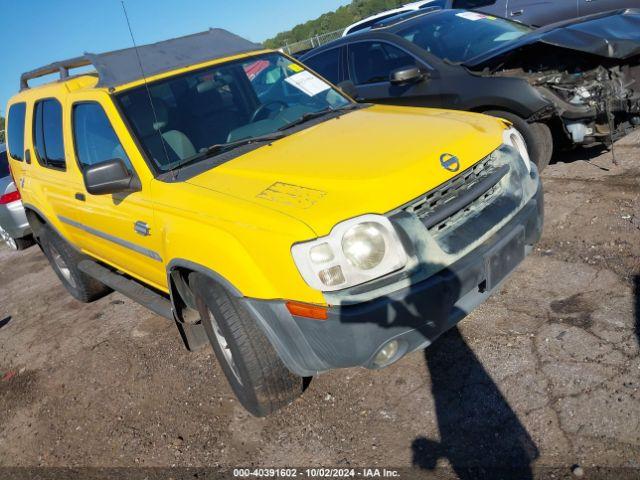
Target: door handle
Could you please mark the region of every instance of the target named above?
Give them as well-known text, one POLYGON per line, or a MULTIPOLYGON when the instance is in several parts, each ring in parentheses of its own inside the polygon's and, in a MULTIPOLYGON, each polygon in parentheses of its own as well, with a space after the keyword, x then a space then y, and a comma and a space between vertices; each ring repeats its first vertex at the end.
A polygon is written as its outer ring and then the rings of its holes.
POLYGON ((27 164, 31 164, 31 157, 30 150, 28 149, 26 149, 25 154, 25 161, 27 164))
POLYGON ((150 228, 146 222, 140 221, 136 221, 134 224, 134 231, 138 234, 142 236, 149 236, 150 234, 150 228))
POLYGON ((519 16, 523 14, 524 12, 524 10, 522 8, 521 10, 513 11, 509 14, 513 17, 514 16, 519 16))
POLYGON ((75 199, 79 201, 83 201, 83 203, 86 199, 85 195, 83 193, 79 193, 79 192, 75 194, 75 199))

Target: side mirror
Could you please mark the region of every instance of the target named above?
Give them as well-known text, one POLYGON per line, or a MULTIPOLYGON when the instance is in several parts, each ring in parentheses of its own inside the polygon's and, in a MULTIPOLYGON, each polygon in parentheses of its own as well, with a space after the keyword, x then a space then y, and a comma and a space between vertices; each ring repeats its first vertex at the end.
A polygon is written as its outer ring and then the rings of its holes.
POLYGON ((123 160, 119 158, 115 158, 86 167, 83 173, 85 186, 88 192, 93 195, 100 195, 117 193, 138 190, 136 179, 127 168, 123 160))
POLYGON ((408 66, 397 69, 391 72, 390 75, 389 80, 392 85, 400 86, 418 82, 424 78, 424 75, 418 67, 414 65, 415 66, 408 66))
POLYGON ((337 86, 343 93, 355 100, 357 100, 358 95, 358 91, 354 83, 350 80, 341 81, 337 86))

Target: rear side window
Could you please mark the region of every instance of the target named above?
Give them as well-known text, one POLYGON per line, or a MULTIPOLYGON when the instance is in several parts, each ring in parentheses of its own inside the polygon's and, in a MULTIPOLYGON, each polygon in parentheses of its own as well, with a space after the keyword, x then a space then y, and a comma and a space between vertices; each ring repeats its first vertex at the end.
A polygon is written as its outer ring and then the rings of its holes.
POLYGON ((25 127, 26 103, 18 103, 11 106, 9 110, 8 116, 7 135, 9 154, 14 160, 22 161, 24 156, 24 137, 25 127))
POLYGON ((355 84, 364 84, 382 82, 387 82, 392 71, 399 68, 416 65, 416 60, 409 54, 398 48, 388 44, 380 42, 360 42, 349 46, 349 61, 352 75, 352 79, 355 84))
POLYGON ((8 177, 10 173, 9 168, 7 154, 5 151, 0 151, 0 178, 8 177))
POLYGON ((34 138, 34 146, 37 158, 42 165, 50 168, 65 169, 66 166, 64 152, 62 122, 62 108, 60 103, 54 99, 46 99, 35 104, 34 113, 34 126, 33 130, 34 138))
POLYGON ((304 63, 328 80, 337 85, 342 80, 341 75, 340 61, 341 57, 341 48, 337 48, 324 52, 323 52, 308 59, 304 63))
POLYGON ((86 167, 120 157, 131 170, 130 162, 103 109, 98 103, 90 102, 73 105, 73 131, 77 158, 80 166, 83 171, 86 167))

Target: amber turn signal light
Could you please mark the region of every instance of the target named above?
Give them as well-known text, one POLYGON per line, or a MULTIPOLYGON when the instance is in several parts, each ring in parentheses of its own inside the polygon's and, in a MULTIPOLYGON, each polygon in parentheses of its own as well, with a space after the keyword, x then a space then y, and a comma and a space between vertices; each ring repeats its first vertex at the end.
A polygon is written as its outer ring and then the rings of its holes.
POLYGON ((317 320, 326 320, 328 317, 327 307, 304 303, 292 301, 287 301, 286 306, 289 312, 293 315, 317 320))

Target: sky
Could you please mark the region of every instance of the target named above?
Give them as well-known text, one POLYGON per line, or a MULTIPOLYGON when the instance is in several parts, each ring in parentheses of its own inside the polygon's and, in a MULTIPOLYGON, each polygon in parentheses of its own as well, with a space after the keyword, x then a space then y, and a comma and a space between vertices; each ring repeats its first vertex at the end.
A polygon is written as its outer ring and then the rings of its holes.
MULTIPOLYGON (((0 115, 6 116, 5 110, 8 99, 18 91, 20 73, 57 61, 78 56, 86 52, 98 53, 132 46, 120 0, 0 0, 0 24, 6 28, 0 47, 0 115)), ((137 45, 141 45, 205 30, 211 27, 224 28, 253 41, 259 42, 304 21, 315 18, 342 5, 349 4, 349 0, 124 0, 137 45)))

